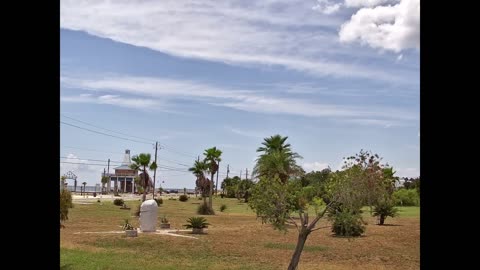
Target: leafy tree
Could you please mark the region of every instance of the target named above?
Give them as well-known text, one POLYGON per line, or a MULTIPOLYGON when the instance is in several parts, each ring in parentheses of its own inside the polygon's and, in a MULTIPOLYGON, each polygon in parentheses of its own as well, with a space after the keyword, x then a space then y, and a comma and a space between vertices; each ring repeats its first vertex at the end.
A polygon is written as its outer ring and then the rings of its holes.
POLYGON ((149 178, 147 170, 147 168, 151 168, 149 169, 155 168, 156 164, 155 162, 151 162, 151 155, 147 153, 141 153, 138 155, 136 155, 132 157, 132 161, 135 162, 130 165, 130 169, 137 170, 142 170, 143 172, 143 177, 141 177, 143 190, 142 202, 146 201, 146 193, 147 187, 149 184, 149 178))
POLYGON ((243 179, 238 183, 237 190, 237 198, 243 198, 245 202, 248 202, 249 197, 251 193, 251 190, 254 185, 254 183, 252 180, 248 179, 243 179))
MULTIPOLYGON (((321 191, 312 186, 303 186, 300 180, 288 181, 296 172, 287 168, 295 163, 296 158, 283 152, 283 158, 288 160, 287 164, 283 162, 276 163, 258 164, 263 162, 262 156, 270 156, 286 150, 285 140, 273 139, 266 139, 261 149, 264 153, 257 161, 256 167, 259 174, 259 180, 252 190, 252 195, 249 200, 249 205, 264 222, 272 224, 275 229, 286 231, 288 223, 295 225, 298 231, 297 244, 288 268, 290 270, 296 269, 307 238, 314 231, 323 227, 316 227, 317 223, 327 212, 332 210, 337 205, 341 205, 347 209, 358 209, 366 202, 376 198, 371 195, 371 190, 377 190, 377 185, 381 182, 370 175, 359 165, 346 166, 345 170, 334 174, 330 177, 325 185, 326 197, 329 201, 327 205, 320 196, 321 191), (275 141, 276 150, 269 151, 267 147, 269 141, 275 141), (308 212, 312 207, 316 215, 310 219, 308 212), (299 224, 292 216, 296 214, 299 218, 299 224), (276 164, 280 166, 267 167, 267 164, 276 164)), ((370 165, 365 167, 369 169, 370 165)))
POLYGON ((218 164, 221 160, 222 151, 216 148, 217 147, 211 147, 213 148, 206 149, 204 153, 205 158, 204 159, 205 161, 208 165, 209 171, 211 175, 209 193, 208 191, 209 201, 209 205, 208 205, 212 213, 213 213, 213 198, 214 176, 218 171, 219 166, 218 164))
POLYGON ((238 187, 239 184, 241 180, 240 177, 236 176, 235 176, 231 178, 225 178, 222 183, 221 186, 222 189, 226 195, 227 198, 235 198, 238 187))

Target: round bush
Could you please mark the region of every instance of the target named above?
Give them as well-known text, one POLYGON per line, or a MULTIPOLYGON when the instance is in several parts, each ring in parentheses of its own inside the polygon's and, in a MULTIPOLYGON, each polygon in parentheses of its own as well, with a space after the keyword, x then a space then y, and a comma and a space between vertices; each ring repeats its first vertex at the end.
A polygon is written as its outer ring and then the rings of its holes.
POLYGON ((113 202, 114 205, 118 206, 122 206, 124 204, 124 200, 122 199, 115 199, 113 202))
POLYGON ((188 201, 188 196, 183 194, 184 195, 180 195, 179 197, 179 201, 185 202, 188 201))
POLYGON ((340 236, 350 236, 354 237, 359 236, 365 232, 365 223, 362 218, 360 213, 353 213, 350 211, 337 211, 333 217, 334 221, 332 225, 332 231, 335 235, 340 236))

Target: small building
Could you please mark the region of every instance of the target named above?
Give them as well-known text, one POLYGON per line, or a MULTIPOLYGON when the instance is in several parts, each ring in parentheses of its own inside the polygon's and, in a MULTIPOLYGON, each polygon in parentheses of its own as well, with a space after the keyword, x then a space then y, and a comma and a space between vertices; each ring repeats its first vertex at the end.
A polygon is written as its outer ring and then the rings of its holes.
POLYGON ((118 192, 127 193, 135 193, 136 191, 135 183, 135 179, 138 175, 138 171, 130 168, 131 163, 132 165, 130 154, 130 150, 126 149, 123 160, 120 166, 114 168, 115 172, 114 174, 109 174, 110 181, 108 183, 108 190, 112 190, 111 186, 113 181, 113 191, 118 190, 118 192))

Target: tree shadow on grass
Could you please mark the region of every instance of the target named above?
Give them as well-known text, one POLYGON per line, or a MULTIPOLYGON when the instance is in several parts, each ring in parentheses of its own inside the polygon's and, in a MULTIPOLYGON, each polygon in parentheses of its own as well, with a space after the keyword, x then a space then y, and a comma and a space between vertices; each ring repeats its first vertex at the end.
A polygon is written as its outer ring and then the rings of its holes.
POLYGON ((385 224, 381 225, 376 225, 379 226, 403 226, 405 225, 397 224, 385 224))

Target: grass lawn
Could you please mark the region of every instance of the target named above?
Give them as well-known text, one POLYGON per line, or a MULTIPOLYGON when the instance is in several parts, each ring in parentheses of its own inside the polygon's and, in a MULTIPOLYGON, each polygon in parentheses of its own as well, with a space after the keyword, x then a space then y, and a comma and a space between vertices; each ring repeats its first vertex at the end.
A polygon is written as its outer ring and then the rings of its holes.
MULTIPOLYGON (((132 211, 141 203, 137 201, 126 202, 133 210, 123 210, 109 202, 86 204, 76 204, 70 211, 66 229, 61 229, 61 269, 109 269, 113 270, 132 269, 154 269, 158 270, 175 269, 260 269, 286 269, 296 244, 297 232, 294 227, 286 233, 275 231, 268 225, 261 223, 247 205, 235 199, 214 198, 215 216, 205 216, 210 224, 206 235, 197 235, 198 239, 194 239, 164 235, 142 234, 135 238, 127 238, 122 234, 75 234, 79 232, 103 232, 120 230, 124 219, 128 218, 134 226, 138 226, 138 219, 131 217, 132 211), (228 205, 224 213, 219 211, 220 204, 228 205)), ((420 269, 420 230, 419 207, 400 207, 400 217, 386 219, 387 226, 375 226, 375 219, 367 215, 365 219, 368 223, 365 237, 350 239, 333 237, 329 228, 316 231, 309 236, 299 264, 299 269, 420 269)), ((161 216, 166 215, 174 229, 182 229, 187 217, 196 216, 196 207, 202 202, 194 197, 185 202, 165 199, 159 210, 159 224, 161 216)), ((317 226, 328 226, 327 220, 321 220, 317 226)))

